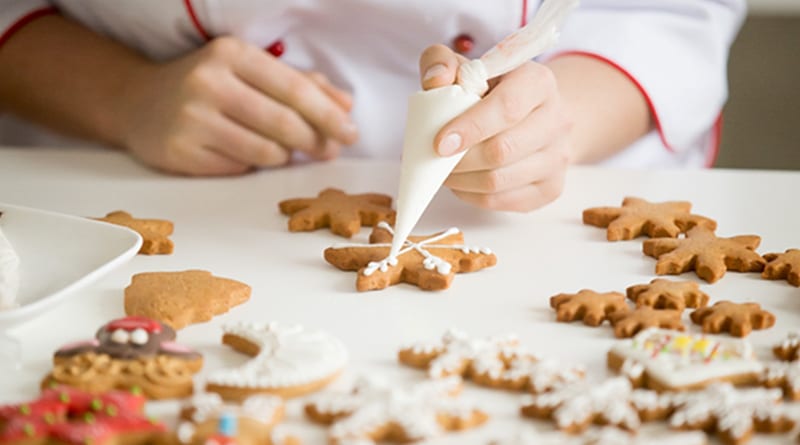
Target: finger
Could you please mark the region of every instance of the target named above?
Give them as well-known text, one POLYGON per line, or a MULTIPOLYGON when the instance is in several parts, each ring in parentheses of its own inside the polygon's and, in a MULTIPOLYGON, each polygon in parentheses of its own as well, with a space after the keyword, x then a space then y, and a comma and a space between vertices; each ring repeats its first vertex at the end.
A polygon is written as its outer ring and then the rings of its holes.
POLYGON ((213 150, 243 164, 261 167, 271 167, 283 165, 289 162, 291 156, 290 150, 271 140, 231 120, 223 115, 218 115, 208 124, 209 138, 213 150))
POLYGON ((563 189, 564 173, 562 172, 543 181, 533 184, 529 184, 519 188, 498 193, 490 194, 454 191, 457 197, 477 207, 492 210, 523 212, 531 211, 550 203, 558 197, 563 189))
POLYGON ((210 148, 197 146, 192 148, 188 148, 182 151, 178 156, 177 162, 173 162, 167 169, 177 173, 192 176, 227 176, 243 174, 252 169, 251 166, 237 161, 225 156, 210 148))
POLYGON ((334 86, 324 74, 315 72, 308 73, 309 78, 313 81, 332 99, 346 111, 349 112, 352 110, 353 102, 352 95, 345 91, 334 86))
POLYGON ((544 66, 530 62, 502 77, 502 81, 479 102, 444 126, 435 137, 434 144, 440 156, 451 156, 493 136, 503 130, 517 124, 533 110, 546 101, 555 89, 555 82, 552 72, 544 66))
POLYGON ((458 68, 462 62, 467 60, 451 50, 452 49, 440 44, 427 47, 420 56, 419 64, 421 79, 421 87, 426 90, 453 84, 456 78, 458 68))
POLYGON ((243 80, 262 92, 295 111, 304 119, 327 138, 333 138, 344 144, 352 144, 357 140, 358 134, 356 127, 345 110, 313 81, 302 73, 278 61, 273 57, 258 51, 253 51, 251 55, 245 58, 246 62, 239 63, 235 68, 236 72, 243 80))

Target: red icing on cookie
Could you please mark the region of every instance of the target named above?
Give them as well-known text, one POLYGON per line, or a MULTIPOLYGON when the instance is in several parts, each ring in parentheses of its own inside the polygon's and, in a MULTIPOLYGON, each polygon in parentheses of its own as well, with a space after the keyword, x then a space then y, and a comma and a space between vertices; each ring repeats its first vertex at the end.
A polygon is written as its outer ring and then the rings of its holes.
POLYGON ((128 331, 132 331, 136 329, 142 329, 149 333, 161 333, 161 324, 157 321, 146 317, 136 316, 130 316, 124 318, 113 320, 106 325, 106 329, 110 331, 121 329, 128 331))
POLYGON ((88 417, 80 421, 59 424, 54 426, 51 431, 51 437, 61 443, 77 445, 102 445, 116 436, 134 433, 160 432, 165 431, 164 425, 149 420, 140 416, 124 414, 114 417, 88 417))

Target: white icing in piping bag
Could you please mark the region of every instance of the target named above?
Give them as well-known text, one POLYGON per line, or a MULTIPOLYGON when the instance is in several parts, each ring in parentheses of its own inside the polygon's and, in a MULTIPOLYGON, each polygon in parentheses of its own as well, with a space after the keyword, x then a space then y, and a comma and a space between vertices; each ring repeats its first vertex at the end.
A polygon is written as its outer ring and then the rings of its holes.
POLYGON ((578 0, 545 0, 530 23, 504 39, 480 58, 461 65, 458 73, 457 84, 415 93, 410 96, 404 139, 395 231, 389 257, 395 257, 440 187, 464 155, 465 151, 449 157, 438 156, 433 146, 434 137, 445 124, 475 104, 488 89, 488 80, 508 72, 539 55, 555 44, 559 34, 558 30, 569 12, 578 4, 578 0))

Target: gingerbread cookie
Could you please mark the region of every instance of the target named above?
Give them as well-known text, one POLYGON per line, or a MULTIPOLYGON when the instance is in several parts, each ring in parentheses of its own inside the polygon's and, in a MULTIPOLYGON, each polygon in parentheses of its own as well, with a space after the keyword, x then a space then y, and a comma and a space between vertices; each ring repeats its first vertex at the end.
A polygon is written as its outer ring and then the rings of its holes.
POLYGON ((790 284, 794 286, 800 286, 800 249, 789 249, 784 253, 780 254, 776 253, 768 253, 763 256, 767 263, 762 273, 763 278, 772 280, 785 279, 790 284))
POLYGON ((305 407, 306 415, 315 422, 332 425, 329 431, 330 444, 335 445, 355 444, 364 445, 373 445, 384 440, 401 443, 419 441, 437 437, 448 431, 463 430, 483 424, 489 418, 486 414, 454 397, 461 389, 461 379, 457 377, 448 377, 443 379, 429 381, 406 388, 399 387, 372 380, 362 379, 350 393, 331 393, 318 395, 305 407))
POLYGON ((287 398, 299 396, 319 390, 334 380, 342 371, 347 361, 347 353, 341 342, 333 336, 321 331, 309 331, 298 325, 288 326, 275 323, 237 323, 224 326, 223 343, 238 351, 253 357, 250 361, 239 367, 210 372, 206 380, 206 390, 220 394, 226 400, 242 400, 256 394, 272 394, 287 398))
POLYGON ((628 312, 629 308, 625 301, 625 296, 617 292, 600 293, 590 290, 584 289, 575 294, 560 294, 550 297, 550 306, 557 311, 557 321, 566 322, 581 320, 588 326, 598 326, 613 314, 628 312))
POLYGON ((761 378, 761 383, 768 388, 781 388, 787 398, 794 401, 800 401, 800 362, 792 362, 776 361, 766 363, 761 378))
POLYGON ((334 246, 325 250, 324 256, 328 262, 342 270, 358 271, 356 286, 358 291, 377 290, 403 282, 416 285, 424 290, 443 290, 449 287, 456 273, 472 272, 496 265, 497 258, 489 249, 465 245, 463 235, 458 229, 452 228, 444 232, 426 237, 409 237, 396 257, 389 258, 391 243, 394 232, 387 222, 381 222, 375 228, 370 237, 370 244, 351 244, 334 246))
POLYGON ((612 427, 604 427, 597 430, 590 430, 579 436, 570 435, 559 432, 542 433, 529 431, 520 434, 512 440, 491 442, 490 445, 704 445, 708 444, 707 436, 703 433, 698 431, 680 432, 654 436, 653 434, 639 435, 612 427))
POLYGON ((671 309, 682 311, 687 307, 692 308, 699 308, 708 306, 709 296, 700 290, 698 283, 690 281, 674 281, 663 279, 654 279, 648 284, 643 284, 631 286, 627 288, 626 292, 629 299, 635 302, 637 307, 647 306, 657 309, 671 309))
POLYGON ((666 238, 659 238, 646 240, 643 245, 643 252, 647 255, 657 259, 656 270, 657 275, 674 274, 679 274, 692 270, 701 278, 710 283, 715 282, 724 276, 726 270, 742 272, 759 272, 764 269, 765 261, 759 254, 754 251, 760 244, 760 237, 753 235, 745 235, 728 238, 721 238, 716 236, 713 231, 703 227, 697 226, 688 231, 685 238, 680 239, 666 238))
POLYGON ((702 326, 703 332, 710 333, 727 332, 734 336, 745 337, 754 329, 760 330, 772 327, 775 323, 775 316, 771 313, 762 309, 758 303, 736 303, 729 301, 720 301, 709 307, 698 309, 691 313, 691 319, 694 323, 702 326))
POLYGON ((362 225, 373 226, 381 221, 394 221, 395 212, 391 208, 392 200, 390 196, 372 193, 353 195, 349 195, 338 189, 328 188, 319 193, 318 198, 305 198, 285 200, 279 203, 280 212, 291 217, 288 225, 290 232, 311 231, 329 226, 332 233, 348 238, 359 232, 362 225))
POLYGON ((251 288, 246 284, 230 279, 213 276, 209 271, 189 270, 178 272, 156 272, 140 273, 133 276, 130 284, 125 290, 125 310, 128 315, 142 316, 160 320, 177 330, 191 324, 209 321, 212 317, 226 312, 230 309, 247 301, 251 293, 251 288))
POLYGON ((73 388, 63 387, 44 390, 38 399, 21 404, 0 406, 0 443, 7 445, 38 445, 53 444, 76 445, 113 445, 117 444, 142 445, 148 444, 160 438, 165 432, 165 428, 161 423, 147 418, 143 413, 145 398, 126 392, 110 392, 99 394, 92 394, 73 388))
POLYGON ((623 311, 612 313, 609 317, 617 338, 627 338, 633 336, 642 330, 655 327, 683 331, 685 328, 681 320, 681 311, 669 309, 656 309, 646 306, 642 306, 630 312, 623 311))
POLYGON ((180 420, 173 439, 174 443, 185 445, 224 445, 228 444, 247 445, 299 445, 300 441, 296 438, 275 431, 274 427, 283 417, 283 401, 280 397, 267 395, 257 395, 249 397, 240 404, 225 403, 217 393, 202 393, 194 396, 183 408, 180 420))
POLYGON ((143 317, 127 317, 109 322, 98 330, 94 340, 73 343, 64 346, 55 352, 53 370, 43 381, 42 386, 46 388, 52 385, 64 384, 93 393, 101 393, 114 389, 141 391, 147 398, 158 399, 181 397, 191 394, 193 390, 192 377, 202 368, 202 358, 199 353, 174 342, 176 335, 170 327, 157 321, 143 317))
POLYGON ((91 218, 95 220, 118 225, 126 227, 139 233, 144 241, 138 253, 147 255, 160 254, 171 254, 174 249, 173 241, 168 238, 173 232, 174 227, 171 221, 155 219, 139 219, 124 211, 114 211, 101 218, 91 218))
POLYGON ((789 361, 799 360, 800 356, 800 335, 795 331, 791 331, 781 343, 773 347, 773 352, 776 357, 782 360, 789 361))
POLYGON ((716 222, 708 218, 690 213, 691 209, 691 203, 683 201, 652 203, 639 198, 627 197, 623 200, 622 207, 602 207, 588 209, 583 212, 583 223, 607 229, 607 241, 630 240, 643 235, 651 237, 667 237, 674 238, 692 228, 696 226, 704 227, 712 231, 716 229, 716 222))
POLYGON ((458 375, 470 378, 475 382, 488 387, 528 391, 534 393, 547 392, 574 383, 583 379, 585 372, 584 367, 566 364, 556 360, 540 358, 523 349, 514 336, 482 339, 471 339, 465 333, 455 330, 448 330, 439 342, 420 342, 401 349, 398 354, 398 360, 406 365, 427 370, 430 377, 435 379, 449 376, 458 375))
POLYGON ((671 390, 675 391, 702 388, 713 382, 726 381, 739 385, 756 384, 764 366, 757 360, 750 343, 744 340, 706 336, 656 328, 651 328, 641 332, 631 339, 619 341, 612 347, 607 356, 609 368, 621 373, 630 379, 635 386, 641 386, 660 391, 671 390))

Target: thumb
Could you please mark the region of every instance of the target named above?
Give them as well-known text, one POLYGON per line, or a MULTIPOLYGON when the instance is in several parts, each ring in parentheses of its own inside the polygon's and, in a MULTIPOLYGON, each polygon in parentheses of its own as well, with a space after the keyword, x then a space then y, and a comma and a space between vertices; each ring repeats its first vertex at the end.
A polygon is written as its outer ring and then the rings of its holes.
POLYGON ((462 62, 466 59, 454 52, 449 48, 440 44, 427 47, 420 57, 420 63, 419 61, 422 89, 427 90, 453 84, 455 82, 458 68, 462 62))

